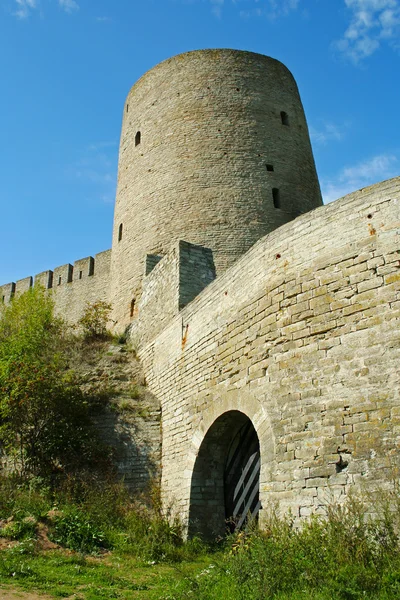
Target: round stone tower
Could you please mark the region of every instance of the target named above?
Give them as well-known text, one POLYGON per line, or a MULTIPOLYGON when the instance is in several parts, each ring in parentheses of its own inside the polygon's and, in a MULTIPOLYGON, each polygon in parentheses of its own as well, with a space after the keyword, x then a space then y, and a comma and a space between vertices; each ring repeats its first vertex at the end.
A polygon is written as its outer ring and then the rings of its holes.
POLYGON ((132 321, 134 301, 139 297, 147 254, 163 255, 179 239, 212 248, 217 275, 225 270, 260 238, 293 218, 322 204, 321 196, 305 116, 295 80, 284 64, 263 55, 242 51, 222 49, 193 51, 170 58, 147 72, 132 88, 125 102, 120 146, 118 180, 113 233, 111 274, 111 298, 116 329, 121 329, 132 321))

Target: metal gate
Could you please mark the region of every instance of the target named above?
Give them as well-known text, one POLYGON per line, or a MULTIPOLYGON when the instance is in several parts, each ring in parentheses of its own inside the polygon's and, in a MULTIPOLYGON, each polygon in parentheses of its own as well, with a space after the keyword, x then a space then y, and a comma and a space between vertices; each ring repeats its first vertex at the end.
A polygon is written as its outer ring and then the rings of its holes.
POLYGON ((260 451, 258 436, 252 424, 249 420, 234 437, 230 446, 227 458, 224 475, 225 509, 226 521, 231 531, 242 528, 248 521, 256 519, 261 507, 259 497, 260 451))

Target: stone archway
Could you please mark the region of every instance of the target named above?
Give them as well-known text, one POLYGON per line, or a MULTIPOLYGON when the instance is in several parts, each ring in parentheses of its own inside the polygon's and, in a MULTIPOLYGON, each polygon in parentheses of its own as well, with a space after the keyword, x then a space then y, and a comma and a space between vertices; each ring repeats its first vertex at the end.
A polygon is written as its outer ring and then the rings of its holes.
POLYGON ((258 436, 251 420, 243 413, 237 410, 231 410, 220 415, 209 428, 205 435, 198 452, 194 466, 191 482, 189 518, 189 535, 201 534, 207 538, 224 534, 228 527, 232 530, 236 527, 242 527, 249 516, 256 518, 260 508, 259 491, 260 461, 260 446, 258 436))

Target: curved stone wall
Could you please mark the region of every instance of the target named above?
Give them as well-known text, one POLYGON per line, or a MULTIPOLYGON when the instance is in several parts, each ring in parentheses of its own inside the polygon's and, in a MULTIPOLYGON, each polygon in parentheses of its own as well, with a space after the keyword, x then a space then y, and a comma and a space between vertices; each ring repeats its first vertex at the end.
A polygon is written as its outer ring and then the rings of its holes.
MULTIPOLYGON (((162 493, 166 506, 175 506, 182 519, 189 514, 194 465, 208 430, 219 417, 229 411, 240 411, 251 419, 260 441, 261 460, 260 499, 264 510, 276 502, 282 511, 289 510, 300 519, 313 513, 322 514, 331 502, 343 502, 351 490, 367 490, 371 493, 389 489, 397 479, 400 466, 400 372, 398 367, 400 352, 400 177, 361 190, 301 217, 264 237, 226 272, 211 283, 147 344, 139 350, 149 388, 161 401, 163 420, 162 493)), ((203 486, 197 481, 197 492, 201 495, 203 486)))
POLYGON ((147 72, 131 89, 125 104, 120 149, 118 183, 114 224, 111 283, 114 320, 119 328, 129 323, 131 301, 139 292, 146 254, 164 254, 178 238, 213 249, 217 275, 221 273, 265 234, 322 203, 305 117, 295 81, 286 67, 274 59, 254 53, 231 50, 205 50, 191 52, 173 57, 147 72))

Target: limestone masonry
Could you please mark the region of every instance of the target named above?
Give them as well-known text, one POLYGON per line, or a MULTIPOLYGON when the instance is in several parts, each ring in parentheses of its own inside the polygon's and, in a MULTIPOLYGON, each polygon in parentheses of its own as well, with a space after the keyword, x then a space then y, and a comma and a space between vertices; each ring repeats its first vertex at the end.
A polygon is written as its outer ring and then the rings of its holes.
MULTIPOLYGON (((343 502, 351 489, 381 490, 398 478, 400 434, 399 362, 400 352, 400 177, 358 191, 323 207, 303 108, 293 76, 280 62, 261 55, 233 50, 204 50, 176 56, 151 69, 132 87, 124 107, 112 249, 34 277, 53 293, 57 310, 72 323, 80 317, 87 301, 108 300, 113 306, 112 324, 117 332, 126 328, 141 357, 148 388, 161 404, 162 455, 161 486, 164 504, 179 514, 191 533, 223 533, 226 519, 240 527, 251 514, 261 520, 274 501, 284 511, 290 509, 297 519, 323 512, 331 501, 343 502)), ((34 284, 31 277, 0 287, 4 303, 34 284)))

